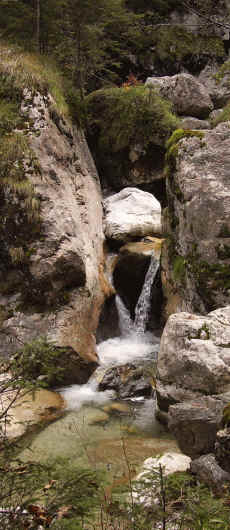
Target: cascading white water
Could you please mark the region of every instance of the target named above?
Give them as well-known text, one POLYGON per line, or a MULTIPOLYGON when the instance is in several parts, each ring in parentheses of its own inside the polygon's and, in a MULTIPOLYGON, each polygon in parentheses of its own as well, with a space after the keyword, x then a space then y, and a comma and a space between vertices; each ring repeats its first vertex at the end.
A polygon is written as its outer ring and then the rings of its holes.
MULTIPOLYGON (((144 283, 136 308, 135 315, 136 315, 134 323, 131 318, 128 310, 118 295, 116 297, 116 302, 119 318, 119 323, 121 336, 103 341, 97 347, 101 368, 107 368, 134 362, 142 362, 148 360, 155 360, 159 349, 159 339, 151 333, 145 331, 149 315, 151 294, 151 289, 157 273, 159 263, 156 258, 152 257, 145 279, 144 283)), ((91 379, 84 385, 73 385, 62 390, 62 394, 70 409, 75 409, 86 403, 101 403, 112 398, 112 393, 107 391, 101 392, 98 391, 97 375, 97 369, 91 379)))
POLYGON ((145 332, 149 316, 150 309, 151 303, 151 289, 153 284, 156 277, 157 272, 159 268, 159 261, 152 255, 149 267, 145 277, 145 279, 140 296, 139 297, 135 310, 135 315, 134 328, 137 333, 143 333, 145 332))
POLYGON ((117 293, 115 301, 118 314, 119 324, 119 329, 121 334, 121 338, 129 335, 134 332, 134 323, 132 319, 131 318, 129 310, 127 309, 120 296, 117 293))

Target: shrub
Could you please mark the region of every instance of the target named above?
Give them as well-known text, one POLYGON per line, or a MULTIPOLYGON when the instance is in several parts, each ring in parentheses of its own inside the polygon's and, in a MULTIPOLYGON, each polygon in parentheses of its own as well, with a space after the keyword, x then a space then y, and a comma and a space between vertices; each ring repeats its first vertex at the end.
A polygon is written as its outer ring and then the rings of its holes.
POLYGON ((29 382, 33 381, 40 376, 44 376, 45 385, 51 385, 55 383, 62 383, 64 369, 61 362, 59 363, 60 359, 66 352, 66 348, 57 347, 54 343, 48 342, 46 338, 42 337, 32 341, 31 343, 26 343, 22 349, 14 357, 11 363, 11 369, 15 376, 18 377, 23 376, 23 385, 25 380, 29 382))
POLYGON ((102 150, 116 152, 126 148, 130 145, 134 145, 139 143, 147 147, 150 143, 163 144, 165 140, 178 125, 178 118, 173 114, 171 103, 160 97, 153 88, 142 86, 135 86, 131 87, 101 89, 90 94, 86 99, 88 110, 88 125, 92 128, 97 128, 99 132, 99 146, 102 150))

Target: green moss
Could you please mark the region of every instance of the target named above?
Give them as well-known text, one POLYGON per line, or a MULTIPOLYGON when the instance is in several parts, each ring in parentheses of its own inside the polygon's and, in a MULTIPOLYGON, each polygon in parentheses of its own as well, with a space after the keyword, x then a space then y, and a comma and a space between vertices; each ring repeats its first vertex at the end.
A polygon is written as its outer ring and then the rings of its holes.
POLYGON ((173 264, 173 277, 175 281, 178 281, 183 282, 185 278, 186 272, 186 268, 187 262, 185 258, 183 256, 177 255, 178 256, 174 257, 173 264))
POLYGON ((99 147, 102 151, 109 152, 118 152, 127 148, 133 145, 140 144, 147 148, 150 143, 163 144, 165 140, 178 125, 179 121, 172 111, 172 105, 167 101, 160 97, 153 88, 142 86, 135 87, 113 88, 99 90, 90 94, 87 98, 88 116, 88 123, 91 128, 98 131, 99 137, 99 147))

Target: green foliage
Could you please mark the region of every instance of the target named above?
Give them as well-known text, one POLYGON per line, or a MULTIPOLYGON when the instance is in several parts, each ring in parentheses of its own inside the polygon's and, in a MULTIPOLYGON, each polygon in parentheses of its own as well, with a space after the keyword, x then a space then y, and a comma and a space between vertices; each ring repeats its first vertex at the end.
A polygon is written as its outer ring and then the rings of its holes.
POLYGON ((64 369, 61 363, 62 356, 66 353, 66 348, 57 347, 53 342, 49 342, 44 338, 43 337, 34 340, 30 343, 26 343, 22 349, 22 350, 15 354, 11 363, 11 369, 13 374, 18 378, 23 376, 23 382, 25 379, 30 382, 35 381, 40 376, 44 376, 44 382, 45 386, 63 382, 62 381, 64 369))
POLYGON ((50 92, 54 99, 59 113, 68 117, 70 112, 64 96, 65 91, 64 82, 62 76, 58 70, 55 62, 50 59, 27 52, 23 51, 18 47, 0 42, 0 58, 1 56, 0 68, 1 79, 0 86, 0 95, 9 100, 19 105, 22 95, 24 89, 31 89, 31 99, 35 91, 38 90, 42 93, 46 94, 50 92))
POLYGON ((91 93, 86 99, 88 110, 88 123, 91 128, 97 128, 99 132, 99 146, 102 150, 112 152, 117 152, 128 147, 139 143, 146 148, 151 142, 162 143, 177 125, 178 121, 176 117, 172 112, 172 108, 170 103, 162 98, 151 88, 143 86, 131 87, 104 89, 91 93))
POLYGON ((223 58, 225 54, 222 40, 217 37, 212 37, 198 36, 194 40, 194 34, 178 26, 164 27, 163 26, 156 29, 152 37, 153 41, 153 45, 155 45, 154 54, 155 61, 167 62, 170 67, 176 62, 195 61, 199 62, 199 57, 205 55, 213 57, 223 58))
POLYGON ((58 529, 71 528, 82 530, 82 520, 90 521, 94 514, 94 508, 99 505, 99 486, 102 482, 102 476, 91 469, 82 469, 75 463, 63 458, 42 464, 32 462, 26 463, 11 455, 11 463, 1 462, 0 476, 1 480, 1 492, 0 497, 1 505, 6 511, 5 517, 1 517, 1 528, 5 530, 9 528, 13 530, 25 528, 37 529, 41 524, 48 528, 52 521, 52 528, 58 529), (8 510, 12 511, 12 516, 7 515, 8 510), (27 526, 29 522, 31 526, 27 526))
POLYGON ((176 281, 178 281, 177 280, 181 282, 184 280, 186 272, 186 259, 184 259, 184 257, 178 255, 174 258, 173 265, 173 276, 176 281))

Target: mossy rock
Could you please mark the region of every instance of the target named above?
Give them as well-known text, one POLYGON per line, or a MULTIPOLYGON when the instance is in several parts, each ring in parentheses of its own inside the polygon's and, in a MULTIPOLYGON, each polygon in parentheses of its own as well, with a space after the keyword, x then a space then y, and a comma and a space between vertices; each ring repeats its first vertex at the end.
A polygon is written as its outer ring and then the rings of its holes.
POLYGON ((91 127, 98 131, 98 147, 103 151, 116 153, 132 145, 141 144, 146 148, 151 143, 162 144, 164 141, 178 125, 178 120, 173 112, 171 103, 165 100, 158 95, 154 89, 144 86, 131 87, 102 89, 92 93, 86 98, 88 110, 88 122, 91 127))

